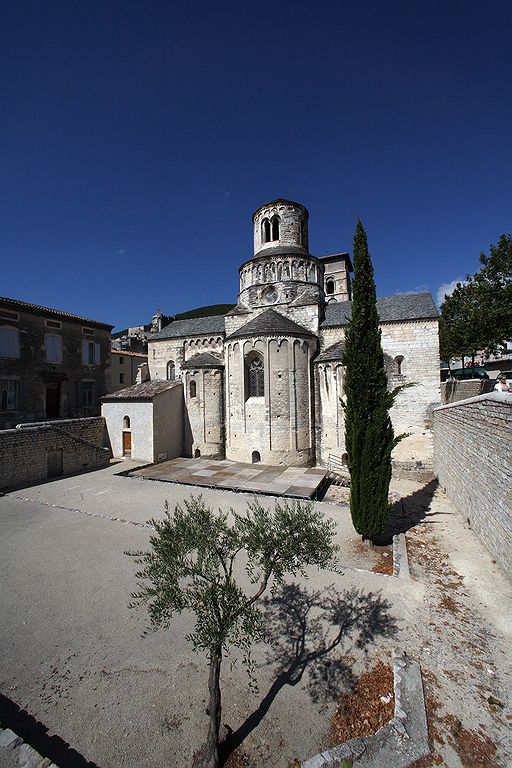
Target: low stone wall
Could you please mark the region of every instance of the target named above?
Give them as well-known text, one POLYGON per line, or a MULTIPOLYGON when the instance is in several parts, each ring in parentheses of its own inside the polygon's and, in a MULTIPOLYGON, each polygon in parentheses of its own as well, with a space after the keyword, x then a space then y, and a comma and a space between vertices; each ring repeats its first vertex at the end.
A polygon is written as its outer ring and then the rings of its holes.
POLYGON ((4 490, 15 486, 24 485, 43 480, 49 477, 69 474, 108 465, 110 458, 110 451, 105 447, 105 423, 102 417, 87 418, 23 424, 14 429, 0 430, 0 489, 4 490))
POLYGON ((478 396, 492 391, 495 383, 489 379, 476 379, 454 380, 445 381, 441 385, 441 400, 442 404, 447 404, 478 396))
POLYGON ((511 529, 512 525, 512 475, 511 466, 512 444, 512 394, 494 392, 434 409, 434 470, 440 482, 458 511, 469 523, 498 564, 510 575, 512 569, 511 529))

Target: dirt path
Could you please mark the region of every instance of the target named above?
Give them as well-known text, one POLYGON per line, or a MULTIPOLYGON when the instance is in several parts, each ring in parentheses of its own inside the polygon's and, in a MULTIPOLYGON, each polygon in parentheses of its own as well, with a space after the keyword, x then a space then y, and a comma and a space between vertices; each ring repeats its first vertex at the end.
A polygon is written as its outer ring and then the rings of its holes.
POLYGON ((413 608, 414 622, 402 640, 404 649, 421 663, 424 675, 433 757, 422 762, 417 766, 445 765, 449 768, 490 768, 510 765, 511 748, 510 737, 512 675, 510 652, 512 645, 512 589, 510 584, 442 491, 427 485, 422 491, 420 484, 403 480, 393 482, 393 491, 404 499, 403 512, 416 523, 407 534, 407 544, 412 578, 425 586, 424 600, 413 608))

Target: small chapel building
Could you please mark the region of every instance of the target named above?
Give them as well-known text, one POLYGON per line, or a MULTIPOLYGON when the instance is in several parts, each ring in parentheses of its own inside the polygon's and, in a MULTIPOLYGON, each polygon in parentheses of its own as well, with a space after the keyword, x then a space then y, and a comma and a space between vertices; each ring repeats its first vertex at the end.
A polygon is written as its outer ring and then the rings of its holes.
MULTIPOLYGON (((282 198, 258 207, 253 216, 254 254, 240 266, 240 288, 236 305, 227 314, 173 321, 148 339, 149 381, 172 381, 180 384, 182 405, 165 419, 166 431, 174 418, 172 444, 167 452, 138 448, 137 433, 130 435, 131 457, 147 461, 177 456, 223 458, 241 462, 291 466, 328 465, 330 455, 344 461, 343 367, 342 360, 345 332, 351 311, 351 260, 348 252, 318 257, 308 251, 308 210, 300 204, 282 198)), ((416 385, 399 393, 391 413, 395 433, 424 431, 429 405, 439 402, 439 361, 438 314, 430 293, 423 292, 382 298, 377 301, 389 387, 411 382, 416 385)), ((143 383, 115 393, 115 404, 106 397, 102 405, 112 446, 122 446, 123 423, 141 423, 136 410, 142 402, 136 396, 143 383)), ((164 424, 151 428, 161 433, 164 424)), ((147 447, 147 428, 143 442, 147 447)))

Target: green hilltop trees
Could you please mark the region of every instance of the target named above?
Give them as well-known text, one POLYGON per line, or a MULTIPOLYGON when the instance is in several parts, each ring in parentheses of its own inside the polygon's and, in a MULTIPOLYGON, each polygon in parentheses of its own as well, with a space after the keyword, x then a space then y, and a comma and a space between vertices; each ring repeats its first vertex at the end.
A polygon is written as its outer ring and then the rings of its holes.
POLYGON ((440 351, 442 359, 447 360, 453 357, 474 356, 478 352, 494 353, 505 347, 505 343, 512 339, 511 309, 512 305, 512 235, 503 235, 499 239, 497 245, 490 245, 490 254, 481 253, 480 258, 481 268, 474 276, 467 275, 466 280, 458 284, 452 294, 446 298, 441 306, 440 329, 440 351))

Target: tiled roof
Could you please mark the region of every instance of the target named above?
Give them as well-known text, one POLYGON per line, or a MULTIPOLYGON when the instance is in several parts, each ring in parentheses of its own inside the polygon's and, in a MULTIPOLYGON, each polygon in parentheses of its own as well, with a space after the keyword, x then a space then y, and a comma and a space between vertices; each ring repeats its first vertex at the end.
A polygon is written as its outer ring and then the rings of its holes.
POLYGON ((54 309, 20 300, 4 297, 0 297, 0 306, 4 306, 7 309, 15 311, 17 310, 21 311, 32 312, 38 314, 47 314, 53 317, 58 317, 67 320, 78 321, 89 326, 110 330, 115 326, 105 323, 80 316, 63 311, 54 309))
POLYGON ((204 353, 198 353, 190 358, 181 365, 181 369, 204 368, 215 368, 224 367, 224 363, 220 358, 210 353, 206 352, 204 353))
POLYGON ((237 304, 234 308, 227 313, 226 316, 235 316, 245 314, 250 314, 251 310, 243 304, 237 304))
POLYGON ((199 318, 193 318, 182 320, 177 320, 172 322, 157 333, 153 334, 149 337, 150 341, 173 338, 196 336, 201 336, 207 334, 217 334, 225 332, 224 318, 223 314, 199 318))
POLYGON ((150 400, 155 396, 162 392, 177 386, 182 386, 180 381, 161 380, 155 379, 130 386, 130 387, 105 395, 101 400, 104 402, 119 400, 150 400))
POLYGON ((260 335, 266 336, 270 335, 301 336, 310 336, 314 335, 310 331, 272 309, 268 309, 230 335, 228 338, 242 338, 260 335))
POLYGON ((341 340, 322 352, 316 357, 314 361, 315 363, 322 362, 340 360, 342 359, 345 346, 345 341, 341 340))
POLYGON ((115 347, 111 347, 111 352, 112 354, 129 356, 142 358, 147 359, 148 357, 147 353, 143 353, 132 351, 121 349, 115 347))
MULTIPOLYGON (((430 292, 421 292, 423 293, 403 294, 377 299, 377 308, 380 322, 396 322, 410 320, 433 319, 439 316, 430 292)), ((320 327, 336 327, 346 325, 351 317, 352 301, 332 302, 325 307, 325 318, 320 327)))

